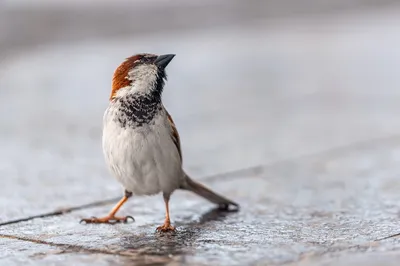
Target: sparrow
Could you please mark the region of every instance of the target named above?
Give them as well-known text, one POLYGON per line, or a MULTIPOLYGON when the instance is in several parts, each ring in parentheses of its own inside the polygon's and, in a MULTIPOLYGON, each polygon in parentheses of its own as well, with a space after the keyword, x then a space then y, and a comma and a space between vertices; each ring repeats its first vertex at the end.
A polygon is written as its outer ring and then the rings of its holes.
POLYGON ((169 209, 169 201, 173 192, 178 189, 191 191, 224 209, 228 209, 230 205, 239 208, 238 204, 214 192, 208 188, 190 178, 182 166, 182 153, 180 139, 175 123, 163 104, 162 99, 162 94, 167 77, 165 69, 175 56, 174 54, 158 55, 143 53, 129 57, 116 68, 112 80, 112 88, 108 106, 104 112, 103 121, 102 147, 106 163, 111 173, 122 185, 124 189, 125 194, 107 216, 100 218, 94 217, 80 220, 87 223, 109 223, 126 222, 132 216, 116 216, 117 212, 126 201, 132 196, 154 195, 162 192, 165 204, 166 214, 164 224, 155 229, 162 232, 174 231, 175 227, 171 225, 169 209))

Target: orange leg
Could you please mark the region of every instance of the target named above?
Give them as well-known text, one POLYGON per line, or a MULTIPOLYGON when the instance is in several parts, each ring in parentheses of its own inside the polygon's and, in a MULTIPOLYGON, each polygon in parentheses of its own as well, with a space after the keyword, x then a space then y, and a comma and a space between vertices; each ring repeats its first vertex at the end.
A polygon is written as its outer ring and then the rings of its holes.
POLYGON ((135 220, 134 219, 134 218, 130 216, 119 217, 114 215, 117 213, 117 212, 126 201, 131 197, 132 193, 127 191, 125 191, 125 195, 124 196, 116 205, 107 216, 99 218, 95 217, 80 220, 82 221, 80 222, 91 223, 105 223, 112 224, 122 222, 126 223, 129 219, 135 220))
POLYGON ((160 232, 164 232, 175 231, 175 227, 171 225, 170 221, 169 208, 169 201, 170 195, 163 194, 164 198, 164 199, 166 211, 166 216, 165 221, 163 225, 158 227, 157 228, 156 230, 160 232))

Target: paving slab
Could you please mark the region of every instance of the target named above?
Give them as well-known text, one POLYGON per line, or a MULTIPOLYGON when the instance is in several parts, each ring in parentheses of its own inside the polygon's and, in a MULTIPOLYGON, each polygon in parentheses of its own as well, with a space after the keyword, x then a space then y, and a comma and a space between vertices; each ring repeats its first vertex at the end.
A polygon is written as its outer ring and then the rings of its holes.
POLYGON ((353 254, 381 252, 398 251, 400 247, 400 237, 379 241, 374 240, 399 232, 398 221, 400 205, 400 197, 395 188, 400 186, 398 177, 387 173, 399 171, 400 157, 392 156, 400 147, 400 136, 386 139, 380 139, 328 151, 313 155, 285 161, 244 173, 233 174, 226 180, 208 182, 216 189, 237 198, 242 206, 239 212, 222 212, 214 210, 211 205, 186 192, 174 194, 171 204, 171 213, 178 230, 175 234, 159 235, 154 229, 163 221, 164 213, 161 197, 149 197, 144 200, 132 199, 131 203, 126 205, 121 212, 135 216, 136 222, 127 224, 109 225, 83 225, 78 223, 80 218, 92 215, 101 215, 107 212, 111 206, 100 207, 83 210, 60 216, 44 218, 2 227, 2 231, 11 235, 45 241, 51 245, 63 244, 69 247, 77 246, 86 250, 106 251, 124 254, 156 256, 171 258, 176 262, 207 264, 211 262, 221 265, 245 265, 258 262, 268 265, 290 263, 304 260, 305 257, 322 257, 326 254, 341 257, 343 252, 352 259, 353 254))
POLYGON ((0 246, 1 250, 0 257, 1 262, 3 263, 9 259, 14 259, 18 257, 22 260, 29 261, 29 257, 33 257, 37 254, 44 252, 49 252, 49 253, 53 252, 58 249, 44 245, 38 245, 35 243, 19 241, 16 239, 0 238, 0 246))
POLYGON ((71 261, 75 265, 86 265, 90 264, 103 265, 123 265, 127 264, 132 265, 165 265, 166 263, 173 265, 174 260, 168 257, 165 258, 152 256, 138 256, 134 254, 113 254, 112 251, 96 250, 89 250, 82 248, 78 248, 75 246, 65 246, 59 247, 43 244, 32 243, 28 241, 23 241, 7 239, 0 239, 1 254, 0 261, 1 265, 71 265, 71 261))
MULTIPOLYGON (((302 261, 287 265, 294 265, 301 266, 305 265, 310 266, 316 265, 331 266, 337 265, 346 266, 356 265, 375 266, 385 265, 388 266, 393 266, 397 265, 400 258, 400 254, 391 252, 377 252, 369 254, 343 254, 340 256, 330 256, 320 257, 304 256, 302 261)), ((261 262, 259 265, 263 265, 261 262)))

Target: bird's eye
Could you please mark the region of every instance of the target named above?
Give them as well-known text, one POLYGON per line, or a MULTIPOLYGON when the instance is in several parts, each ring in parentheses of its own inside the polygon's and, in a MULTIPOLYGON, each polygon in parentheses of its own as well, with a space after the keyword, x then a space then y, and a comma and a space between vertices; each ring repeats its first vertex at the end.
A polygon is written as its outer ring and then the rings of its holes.
POLYGON ((140 60, 144 63, 152 63, 155 59, 157 57, 151 56, 145 56, 140 60))
POLYGON ((131 57, 130 61, 131 60, 132 60, 137 64, 146 64, 153 63, 157 56, 149 54, 138 54, 138 55, 131 57))

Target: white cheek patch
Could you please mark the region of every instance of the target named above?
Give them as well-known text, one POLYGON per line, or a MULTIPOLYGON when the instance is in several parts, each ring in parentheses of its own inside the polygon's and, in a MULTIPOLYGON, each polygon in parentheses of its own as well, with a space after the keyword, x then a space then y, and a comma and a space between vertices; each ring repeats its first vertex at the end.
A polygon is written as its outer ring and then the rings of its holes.
POLYGON ((158 71, 156 65, 143 64, 135 67, 130 71, 128 72, 128 76, 127 78, 132 81, 132 91, 135 92, 140 92, 147 93, 154 88, 155 85, 158 77, 158 71))

